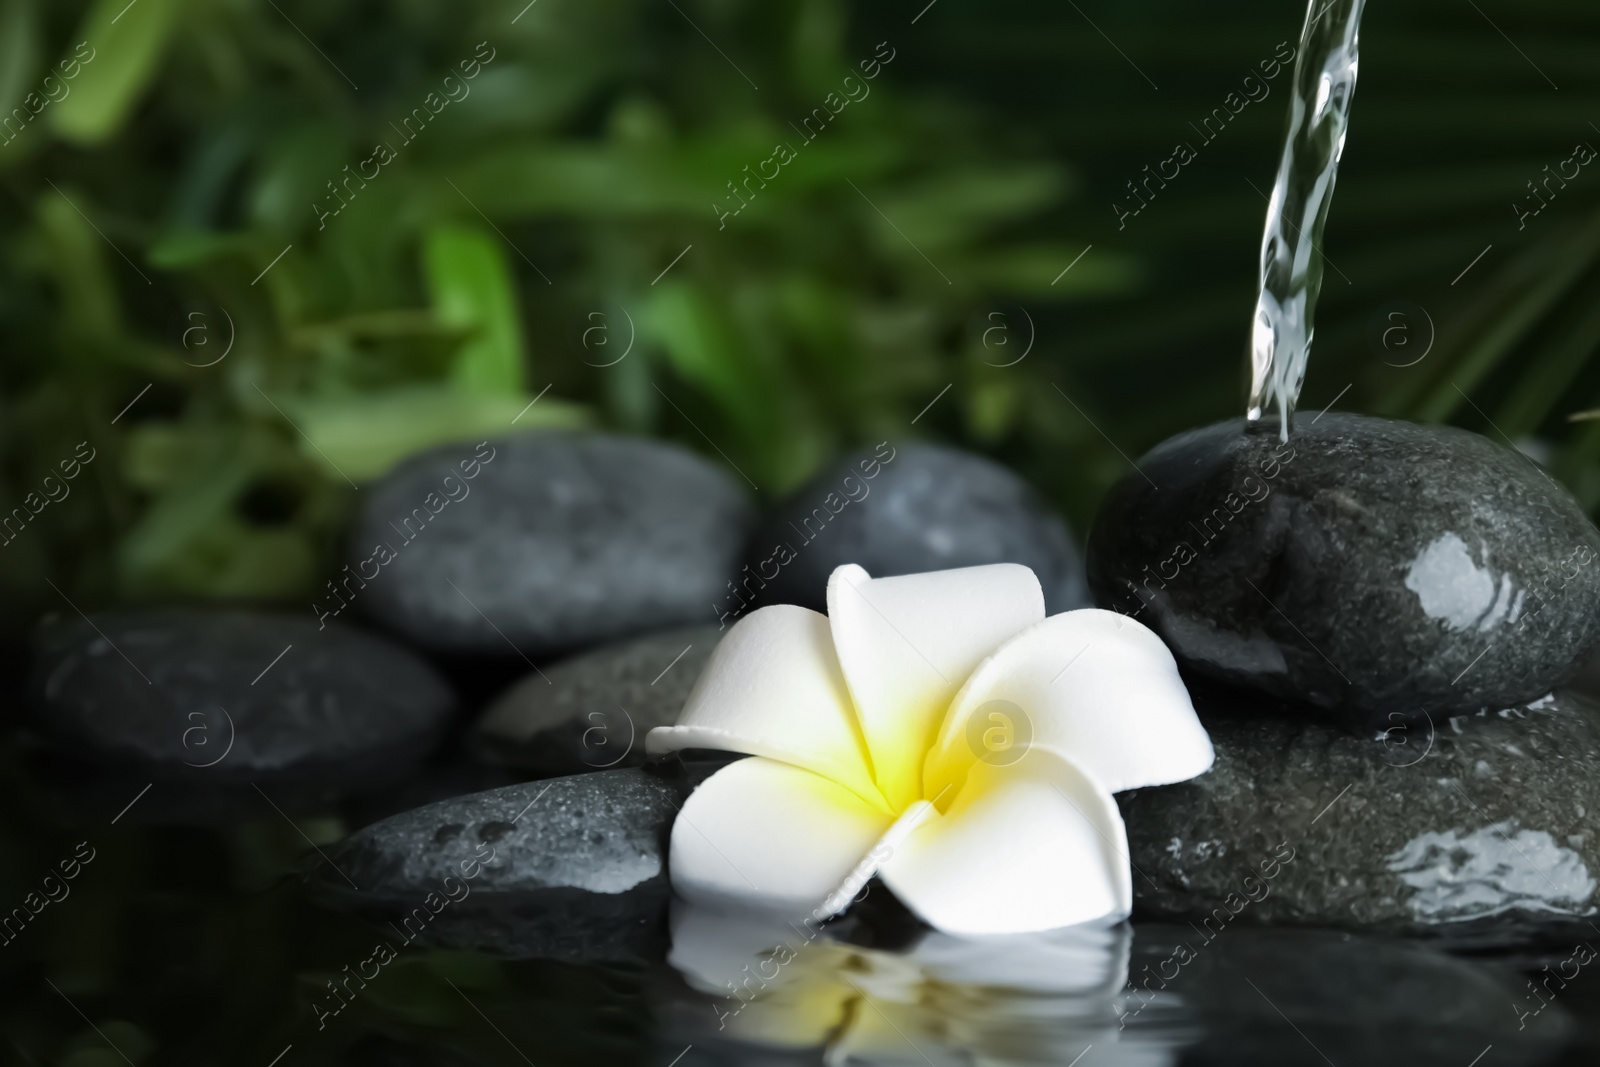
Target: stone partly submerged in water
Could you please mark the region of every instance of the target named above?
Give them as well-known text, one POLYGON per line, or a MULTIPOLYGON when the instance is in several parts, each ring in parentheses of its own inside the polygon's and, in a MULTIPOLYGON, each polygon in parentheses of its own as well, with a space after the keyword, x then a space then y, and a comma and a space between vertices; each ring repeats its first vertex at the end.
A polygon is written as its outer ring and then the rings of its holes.
POLYGON ((471 445, 446 445, 406 461, 363 496, 360 515, 351 538, 352 562, 321 603, 329 611, 351 602, 375 621, 434 651, 471 656, 550 655, 665 626, 715 621, 714 603, 726 596, 756 516, 747 490, 733 475, 681 448, 639 439, 590 433, 536 433, 471 445))
POLYGON ((474 729, 469 743, 473 751, 488 761, 544 777, 641 764, 645 759, 644 739, 651 728, 673 724, 723 632, 716 626, 677 628, 586 652, 527 676, 495 700, 474 729))
POLYGON ((1600 706, 1564 693, 1519 707, 1396 724, 1386 732, 1360 737, 1316 720, 1223 706, 1199 691, 1196 702, 1217 753, 1213 770, 1189 782, 1119 795, 1128 831, 1138 913, 1191 918, 1212 934, 1234 922, 1326 926, 1448 938, 1464 944, 1597 936, 1586 920, 1599 904, 1600 844, 1592 813, 1600 812, 1600 706))
POLYGON ((1289 443, 1280 443, 1274 422, 1248 433, 1241 419, 1182 434, 1156 447, 1110 493, 1089 536, 1089 583, 1099 605, 1133 615, 1160 633, 1183 665, 1194 672, 1388 725, 1388 715, 1497 708, 1541 697, 1573 671, 1600 636, 1600 535, 1568 493, 1524 457, 1467 431, 1330 412, 1313 419, 1295 419, 1289 443))
POLYGON ((664 948, 666 908, 670 895, 666 866, 668 831, 689 786, 687 780, 630 767, 520 784, 437 802, 372 824, 330 849, 316 877, 322 891, 381 922, 397 945, 414 941, 520 957, 596 961, 658 958, 664 948))
POLYGON ((90 619, 60 617, 39 626, 33 700, 34 719, 59 752, 75 759, 151 777, 216 786, 257 781, 341 793, 402 778, 429 752, 445 730, 454 708, 454 695, 433 668, 409 651, 380 637, 335 622, 321 628, 311 616, 256 611, 164 608, 105 612, 90 619))
MULTIPOLYGON (((876 578, 1008 561, 1031 567, 1041 584, 1050 614, 1087 605, 1082 561, 1064 522, 1030 486, 1009 469, 982 456, 943 446, 886 442, 830 465, 779 505, 752 542, 748 567, 740 576, 741 597, 764 603, 794 603, 824 611, 828 577, 841 564, 857 563, 876 578)), ((744 609, 740 598, 725 598, 734 615, 744 609)))

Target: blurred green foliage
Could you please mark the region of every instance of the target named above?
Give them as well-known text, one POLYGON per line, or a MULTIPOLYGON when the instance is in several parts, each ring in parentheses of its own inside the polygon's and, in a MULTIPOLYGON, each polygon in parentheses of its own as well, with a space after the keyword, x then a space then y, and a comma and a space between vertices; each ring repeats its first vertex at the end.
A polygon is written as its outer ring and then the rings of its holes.
POLYGON ((26 595, 48 575, 93 597, 277 597, 303 593, 328 559, 352 490, 411 452, 447 440, 586 423, 678 437, 712 454, 721 449, 766 492, 783 492, 844 443, 898 430, 943 386, 953 344, 988 292, 1093 293, 1126 285, 1132 269, 1116 256, 1083 266, 1053 292, 1049 280, 1083 245, 1017 229, 1072 187, 1064 165, 999 150, 982 115, 895 85, 893 61, 868 82, 857 67, 874 49, 849 43, 840 5, 811 0, 758 10, 718 4, 688 13, 618 0, 582 6, 547 0, 518 14, 500 5, 265 4, 201 0, 109 0, 87 6, 2 0, 8 33, 0 84, 23 93, 43 79, 49 61, 87 40, 95 56, 0 154, 0 177, 13 195, 4 210, 6 498, 19 499, 79 439, 103 452, 77 498, 9 548, 5 580, 26 595), (783 141, 800 155, 771 180, 741 185, 749 211, 731 193, 783 141), (826 102, 853 70, 860 99, 834 118, 826 102), (832 120, 808 143, 790 125, 827 105, 832 120), (717 53, 725 45, 760 82, 756 88, 717 53))
MULTIPOLYGON (((0 1, 0 93, 22 110, 0 137, 0 448, 0 505, 18 506, 81 440, 99 450, 85 476, 0 553, 0 584, 13 622, 58 599, 45 580, 88 598, 287 598, 313 587, 333 556, 354 492, 408 453, 445 441, 584 424, 673 438, 735 464, 769 497, 791 488, 840 446, 896 434, 951 438, 1017 466, 1084 528, 1100 495, 1138 452, 1178 429, 1238 413, 1260 226, 1288 101, 1282 76, 1124 227, 1110 204, 1207 114, 1300 26, 1300 6, 1258 1, 1200 15, 1160 1, 1093 12, 1004 0, 976 14, 953 2, 850 10, 836 0, 567 3, 192 0, 0 1), (798 157, 770 175, 777 144, 798 157), (868 81, 862 62, 892 55, 868 81)), ((1422 0, 1369 11, 1350 141, 1324 247, 1331 261, 1304 407, 1340 406, 1543 440, 1551 464, 1591 509, 1600 503, 1600 425, 1566 419, 1600 402, 1596 295, 1600 175, 1586 172, 1520 231, 1511 205, 1594 128, 1600 73, 1590 61, 1600 10, 1569 0, 1473 8, 1422 0), (1411 351, 1386 353, 1372 338, 1397 299, 1425 308, 1411 351), (1420 364, 1391 367, 1421 348, 1431 327, 1438 336, 1420 364)))

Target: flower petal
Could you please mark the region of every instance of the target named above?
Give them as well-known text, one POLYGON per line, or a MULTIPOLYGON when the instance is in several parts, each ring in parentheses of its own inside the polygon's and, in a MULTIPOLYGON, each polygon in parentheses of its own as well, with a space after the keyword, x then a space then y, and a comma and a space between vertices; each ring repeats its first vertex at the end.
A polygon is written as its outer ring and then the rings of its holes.
POLYGON ((718 644, 674 726, 656 728, 647 736, 646 751, 653 754, 689 748, 717 749, 767 757, 801 766, 850 788, 872 803, 882 802, 873 782, 853 708, 834 650, 828 620, 819 613, 793 605, 775 605, 759 609, 737 622, 718 644))
POLYGON ((1183 781, 1208 771, 1215 757, 1210 740, 1196 716, 1173 657, 1161 639, 1143 625, 1115 612, 1087 608, 1053 616, 1011 639, 975 671, 952 705, 927 761, 925 786, 931 797, 955 782, 978 760, 999 764, 1015 758, 987 742, 990 737, 1009 745, 1046 747, 1076 763, 1112 792, 1183 781))
POLYGON ((1116 804, 1104 787, 1069 761, 1043 749, 1032 748, 1017 762, 1003 767, 977 761, 945 814, 932 813, 881 866, 878 874, 901 901, 937 930, 954 934, 1004 934, 1046 930, 1094 920, 1116 922, 1131 912, 1132 892, 1125 829, 1116 804))
POLYGON ((791 919, 811 914, 865 856, 892 821, 890 816, 838 783, 788 763, 757 757, 734 762, 713 774, 691 794, 673 824, 669 868, 673 887, 689 901, 705 904, 727 903, 770 910, 791 919))
POLYGON ((828 584, 828 617, 837 654, 855 704, 879 789, 899 811, 921 796, 923 758, 953 697, 980 662, 1011 636, 1044 618, 1043 593, 1031 569, 1015 564, 1000 564, 875 579, 854 564, 836 568, 828 584))

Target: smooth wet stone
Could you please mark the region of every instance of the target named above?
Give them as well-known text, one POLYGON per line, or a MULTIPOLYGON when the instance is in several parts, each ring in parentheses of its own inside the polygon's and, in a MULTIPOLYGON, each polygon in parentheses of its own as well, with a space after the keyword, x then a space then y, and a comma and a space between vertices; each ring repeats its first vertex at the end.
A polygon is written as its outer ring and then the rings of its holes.
POLYGON ((1186 667, 1215 678, 1386 724, 1388 712, 1477 710, 1538 698, 1568 676, 1600 638, 1600 535, 1568 493, 1521 455, 1467 431, 1330 412, 1313 419, 1296 416, 1291 442, 1282 445, 1272 426, 1248 433, 1241 419, 1182 434, 1154 448, 1109 494, 1088 541, 1088 579, 1098 604, 1134 615, 1159 633, 1186 667))
POLYGON ((1596 935, 1586 921, 1596 914, 1600 850, 1600 706, 1565 694, 1522 707, 1395 725, 1389 733, 1359 736, 1314 720, 1219 705, 1218 699, 1197 690, 1196 703, 1217 752, 1214 769, 1190 782, 1118 795, 1130 845, 1137 914, 1186 917, 1211 929, 1254 924, 1314 925, 1444 937, 1461 942, 1513 943, 1521 939, 1596 935))
POLYGON ((638 765, 645 761, 644 739, 650 729, 675 723, 685 700, 725 630, 714 625, 670 630, 584 653, 529 675, 497 699, 477 723, 470 742, 473 750, 491 761, 546 776, 638 765))
MULTIPOLYGON (((409 460, 366 493, 350 544, 352 578, 341 578, 340 591, 372 619, 429 649, 465 655, 539 657, 668 626, 715 621, 714 603, 726 594, 754 522, 753 504, 737 477, 677 446, 604 434, 542 433, 516 436, 479 445, 446 445, 409 460)), ((338 607, 333 597, 322 598, 324 608, 338 607)))
MULTIPOLYGON (((928 444, 886 443, 854 454, 829 467, 787 498, 774 512, 753 540, 741 578, 741 596, 764 603, 797 603, 823 611, 827 580, 836 567, 855 562, 877 577, 1006 562, 1032 567, 1044 590, 1047 610, 1052 613, 1087 605, 1082 562, 1064 522, 1027 483, 1005 467, 983 457, 956 449, 928 444)), ((721 609, 738 614, 741 602, 724 589, 721 609)))
POLYGON ((1591 652, 1573 679, 1567 683, 1566 688, 1600 702, 1600 648, 1591 652))
POLYGON ((437 743, 452 715, 455 698, 429 664, 391 641, 336 622, 322 628, 311 616, 243 610, 165 608, 104 612, 91 618, 57 616, 38 627, 31 718, 63 756, 109 765, 128 774, 210 783, 264 782, 298 788, 315 782, 344 793, 402 777, 437 743))
POLYGON ((407 939, 514 956, 586 961, 640 958, 660 951, 670 890, 666 867, 668 833, 689 786, 681 779, 632 767, 519 784, 437 802, 375 823, 326 850, 329 862, 316 873, 321 889, 389 924, 407 939))

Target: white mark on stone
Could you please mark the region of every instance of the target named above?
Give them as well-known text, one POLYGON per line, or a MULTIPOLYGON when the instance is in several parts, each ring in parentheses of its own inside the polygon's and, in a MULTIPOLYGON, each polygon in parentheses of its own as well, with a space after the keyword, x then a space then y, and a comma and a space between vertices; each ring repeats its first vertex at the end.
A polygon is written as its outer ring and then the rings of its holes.
POLYGON ((1467 833, 1456 831, 1422 833, 1388 856, 1388 869, 1415 891, 1409 902, 1414 917, 1422 922, 1439 923, 1498 915, 1514 909, 1569 914, 1588 914, 1596 886, 1581 857, 1572 849, 1560 847, 1548 832, 1517 828, 1515 819, 1508 820, 1467 833))
MULTIPOLYGON (((1506 621, 1520 616, 1526 592, 1515 589, 1510 574, 1502 574, 1497 582, 1494 573, 1486 566, 1480 566, 1474 561, 1466 543, 1454 532, 1446 532, 1424 548, 1410 564, 1404 583, 1406 588, 1416 593, 1425 614, 1455 630, 1477 629, 1484 633, 1506 621)), ((1486 546, 1481 554, 1487 559, 1486 546)))

